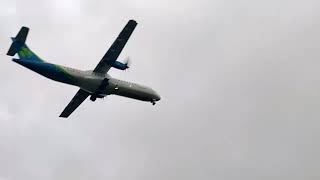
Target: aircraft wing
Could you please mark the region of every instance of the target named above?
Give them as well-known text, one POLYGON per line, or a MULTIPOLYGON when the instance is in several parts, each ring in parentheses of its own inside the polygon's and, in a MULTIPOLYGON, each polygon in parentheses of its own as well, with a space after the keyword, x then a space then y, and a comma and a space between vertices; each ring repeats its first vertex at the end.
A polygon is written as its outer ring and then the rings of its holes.
POLYGON ((103 57, 95 68, 93 72, 100 74, 106 74, 112 66, 115 61, 116 61, 122 50, 126 44, 131 35, 135 28, 137 24, 137 22, 133 20, 129 20, 129 21, 121 32, 118 36, 117 38, 103 57))
POLYGON ((64 110, 59 117, 67 118, 85 99, 90 95, 89 93, 81 89, 79 89, 79 90, 67 106, 64 110))

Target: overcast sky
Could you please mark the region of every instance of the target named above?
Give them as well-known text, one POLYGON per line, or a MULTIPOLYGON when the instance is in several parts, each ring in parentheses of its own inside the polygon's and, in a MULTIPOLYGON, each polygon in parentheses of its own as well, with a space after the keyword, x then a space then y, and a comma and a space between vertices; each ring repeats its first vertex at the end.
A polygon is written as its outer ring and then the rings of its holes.
POLYGON ((72 179, 87 180, 147 180, 151 179, 158 180, 258 180, 318 180, 320 176, 320 28, 320 1, 316 0, 183 0, 158 0, 124 0, 112 1, 84 0, 0 0, 0 82, 0 180, 68 180, 72 179), (86 100, 68 120, 57 118, 76 92, 77 88, 49 80, 14 63, 5 54, 10 45, 10 37, 15 36, 22 25, 30 27, 27 44, 42 58, 50 62, 86 70, 94 68, 129 19, 135 19, 139 24, 121 55, 120 60, 130 55, 133 64, 128 72, 112 70, 108 73, 114 77, 147 85, 158 91, 162 98, 156 105, 115 96, 94 102, 86 100))

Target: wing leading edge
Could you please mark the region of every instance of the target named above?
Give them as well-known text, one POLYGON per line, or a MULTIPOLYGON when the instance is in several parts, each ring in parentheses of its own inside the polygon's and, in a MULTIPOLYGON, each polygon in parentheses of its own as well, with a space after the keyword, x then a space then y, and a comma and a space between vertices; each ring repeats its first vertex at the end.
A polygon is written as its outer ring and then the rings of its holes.
POLYGON ((79 90, 70 102, 63 111, 59 117, 67 118, 86 98, 90 95, 89 93, 81 89, 79 89, 79 90))
POLYGON ((102 74, 106 74, 112 66, 114 62, 115 62, 126 44, 132 33, 137 25, 137 22, 133 20, 129 20, 129 21, 121 32, 118 36, 117 38, 111 46, 103 57, 95 68, 93 72, 95 73, 102 74))

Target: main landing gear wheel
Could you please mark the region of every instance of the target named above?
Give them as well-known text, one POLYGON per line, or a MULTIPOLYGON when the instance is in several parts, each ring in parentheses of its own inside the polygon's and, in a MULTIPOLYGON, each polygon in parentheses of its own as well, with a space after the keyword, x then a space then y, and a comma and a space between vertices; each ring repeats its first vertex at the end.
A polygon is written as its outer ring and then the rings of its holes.
POLYGON ((155 105, 157 103, 155 101, 151 101, 152 105, 155 105))
POLYGON ((95 96, 91 96, 90 99, 90 100, 94 102, 96 99, 96 97, 95 96))

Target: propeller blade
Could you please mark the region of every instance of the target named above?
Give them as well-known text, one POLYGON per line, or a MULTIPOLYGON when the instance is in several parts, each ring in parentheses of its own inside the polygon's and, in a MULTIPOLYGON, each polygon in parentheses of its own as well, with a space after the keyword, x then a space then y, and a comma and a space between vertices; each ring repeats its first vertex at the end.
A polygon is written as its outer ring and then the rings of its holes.
POLYGON ((126 63, 127 68, 130 68, 132 63, 129 56, 127 56, 125 60, 125 65, 126 63))

